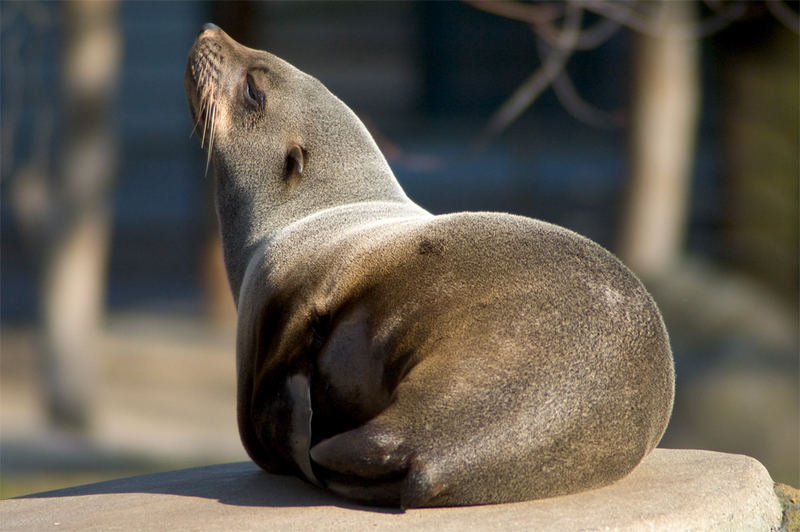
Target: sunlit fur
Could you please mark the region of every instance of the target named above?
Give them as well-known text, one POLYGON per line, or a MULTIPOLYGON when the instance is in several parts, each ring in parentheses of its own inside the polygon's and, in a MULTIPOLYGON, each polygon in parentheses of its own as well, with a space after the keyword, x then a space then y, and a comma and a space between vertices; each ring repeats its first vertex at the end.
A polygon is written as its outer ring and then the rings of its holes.
POLYGON ((237 418, 241 440, 251 458, 268 472, 293 474, 361 502, 409 507, 498 503, 568 494, 603 486, 624 477, 656 446, 667 425, 674 395, 674 370, 667 334, 655 303, 635 276, 607 250, 571 231, 539 220, 500 213, 459 213, 434 216, 407 198, 369 132, 355 114, 314 78, 269 53, 244 47, 214 26, 207 26, 191 50, 184 79, 187 96, 214 178, 225 265, 237 310, 237 418), (255 106, 249 90, 259 94, 255 106))

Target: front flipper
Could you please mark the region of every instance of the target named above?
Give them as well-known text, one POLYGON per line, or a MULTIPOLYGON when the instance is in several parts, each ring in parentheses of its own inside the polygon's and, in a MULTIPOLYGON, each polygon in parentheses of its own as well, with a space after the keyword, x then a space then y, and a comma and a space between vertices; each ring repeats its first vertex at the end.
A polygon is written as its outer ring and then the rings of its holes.
POLYGON ((308 480, 318 486, 322 486, 314 474, 312 469, 309 452, 311 441, 311 427, 312 415, 311 398, 308 378, 301 374, 296 374, 289 377, 286 382, 286 389, 290 400, 291 408, 289 434, 289 446, 291 455, 296 464, 308 480))

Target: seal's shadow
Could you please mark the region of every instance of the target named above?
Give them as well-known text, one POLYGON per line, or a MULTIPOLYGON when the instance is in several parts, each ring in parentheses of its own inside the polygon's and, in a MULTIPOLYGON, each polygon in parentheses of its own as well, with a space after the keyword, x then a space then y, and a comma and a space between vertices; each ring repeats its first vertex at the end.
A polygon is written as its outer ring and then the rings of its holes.
POLYGON ((233 506, 292 507, 333 506, 354 510, 390 514, 403 514, 403 509, 359 505, 341 498, 329 492, 290 476, 274 475, 264 472, 251 462, 237 462, 237 463, 217 465, 120 479, 28 495, 19 498, 50 498, 110 494, 145 493, 207 498, 233 506))

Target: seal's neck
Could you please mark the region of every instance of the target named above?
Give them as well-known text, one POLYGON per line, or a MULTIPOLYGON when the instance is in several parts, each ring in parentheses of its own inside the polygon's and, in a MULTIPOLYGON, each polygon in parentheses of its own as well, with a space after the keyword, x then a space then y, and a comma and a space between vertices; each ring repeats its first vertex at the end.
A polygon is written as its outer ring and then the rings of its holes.
MULTIPOLYGON (((292 198, 284 202, 276 204, 263 197, 252 187, 244 187, 231 180, 216 178, 217 188, 225 188, 216 194, 225 265, 231 289, 238 306, 238 297, 246 271, 252 260, 263 260, 263 252, 286 228, 320 212, 362 204, 381 203, 397 204, 400 209, 415 213, 425 212, 408 198, 398 183, 382 155, 378 152, 380 160, 363 161, 363 165, 338 168, 337 176, 309 176, 309 183, 300 183, 292 198), (357 179, 345 179, 342 175, 357 176, 357 179), (310 191, 305 191, 302 187, 308 187, 310 191)), ((343 226, 337 226, 337 230, 347 229, 343 226)))
POLYGON ((304 219, 326 210, 370 202, 397 203, 419 210, 404 193, 382 153, 365 126, 351 110, 317 81, 293 69, 298 92, 283 94, 287 101, 283 106, 296 112, 289 127, 282 123, 263 124, 259 130, 245 136, 249 142, 230 142, 223 149, 221 140, 218 155, 212 158, 217 186, 217 206, 221 227, 226 267, 233 292, 238 295, 244 273, 257 248, 261 249, 287 228, 304 219), (287 180, 286 147, 295 142, 303 151, 302 170, 287 180))

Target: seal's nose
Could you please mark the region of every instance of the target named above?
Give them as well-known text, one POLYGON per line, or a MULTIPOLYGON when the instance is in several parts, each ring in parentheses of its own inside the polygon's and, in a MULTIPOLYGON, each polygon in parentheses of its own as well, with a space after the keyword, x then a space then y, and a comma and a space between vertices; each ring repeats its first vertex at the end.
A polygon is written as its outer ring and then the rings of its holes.
POLYGON ((212 23, 209 22, 204 24, 201 29, 201 33, 208 30, 219 30, 220 28, 216 25, 212 23))

